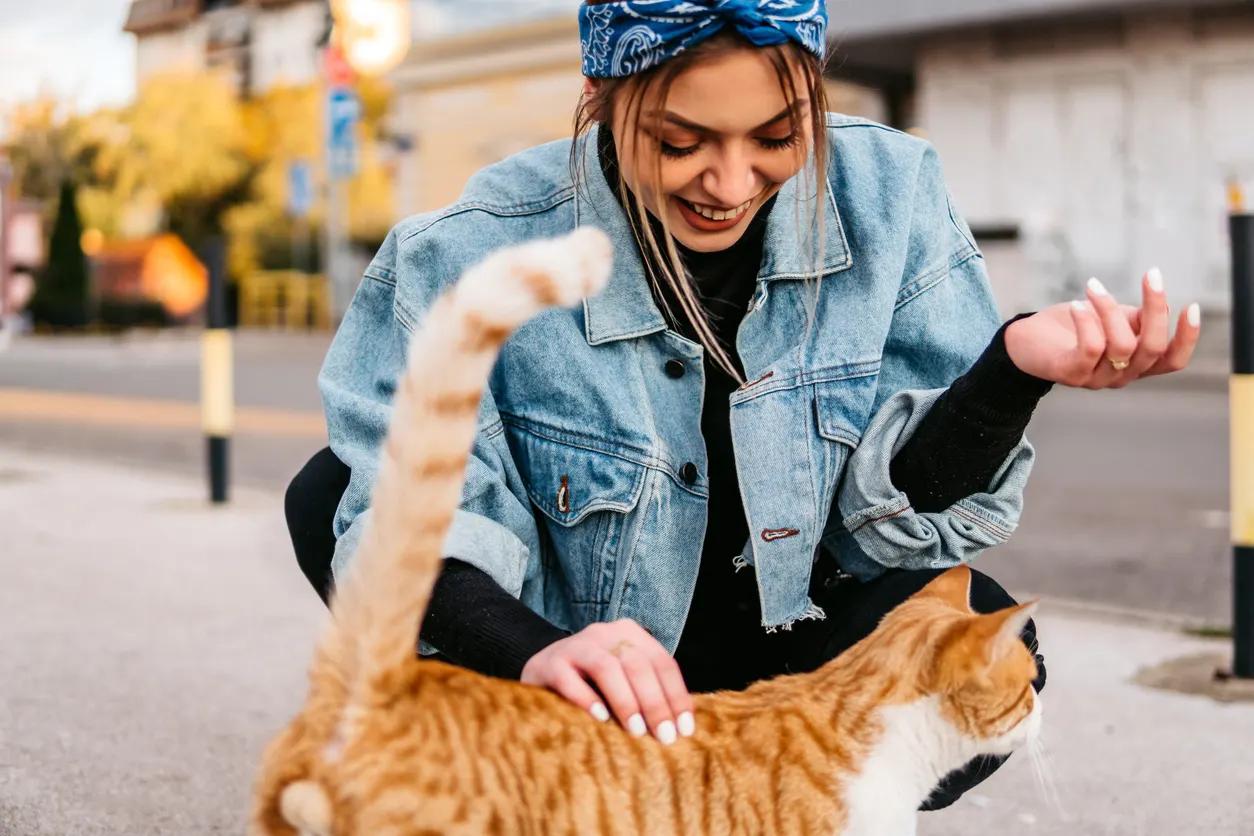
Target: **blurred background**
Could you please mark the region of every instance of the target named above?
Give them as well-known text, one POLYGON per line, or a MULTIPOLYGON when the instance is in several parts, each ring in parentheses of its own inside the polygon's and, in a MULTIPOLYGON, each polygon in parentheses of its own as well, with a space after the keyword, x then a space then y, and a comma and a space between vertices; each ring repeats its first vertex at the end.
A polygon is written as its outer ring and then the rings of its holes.
MULTIPOLYGON (((333 0, 277 0, 0 0, 0 637, 0 813, 0 834, 239 833, 254 752, 292 707, 322 608, 298 572, 283 525, 282 489, 327 438, 315 379, 335 328, 368 262, 394 222, 454 202, 470 174, 527 147, 568 136, 582 83, 575 0, 333 0), (215 385, 228 387, 230 504, 207 504, 205 416, 215 385), (201 342, 207 324, 231 329, 233 367, 207 374, 201 342), (223 288, 222 321, 207 322, 211 284, 223 288)), ((1039 454, 1021 527, 1010 543, 981 557, 979 566, 1018 595, 1044 595, 1055 607, 1042 632, 1062 736, 1063 790, 1088 820, 1044 819, 1031 778, 1009 778, 924 833, 1254 834, 1254 761, 1215 748, 1254 727, 1254 715, 1145 695, 1126 683, 1136 669, 1170 655, 1223 646, 1233 619, 1229 502, 1230 212, 1254 210, 1254 2, 1234 0, 831 0, 831 108, 925 136, 938 147, 954 198, 984 250, 997 300, 1006 316, 1079 297, 1090 275, 1135 305, 1143 272, 1159 265, 1175 311, 1196 300, 1203 308, 1203 338, 1189 371, 1115 392, 1053 391, 1028 429, 1039 454), (1164 628, 1144 633, 1111 626, 1113 620, 1164 628), (1172 774, 1175 794, 1158 795, 1162 774, 1172 774)))
MULTIPOLYGON (((525 148, 567 136, 581 85, 576 0, 412 0, 393 21, 351 48, 329 47, 333 17, 328 0, 3 0, 0 7, 0 192, 4 194, 0 277, 6 324, 0 356, 0 443, 199 473, 199 346, 214 252, 225 264, 227 324, 237 330, 234 388, 239 406, 232 478, 247 484, 278 488, 324 440, 315 376, 328 342, 366 263, 396 220, 451 203, 473 171, 525 148)), ((939 148, 954 196, 986 254, 996 295, 1006 315, 1077 297, 1091 275, 1132 303, 1144 270, 1160 265, 1175 309, 1197 300, 1205 312, 1203 343, 1189 373, 1117 394, 1059 392, 1049 398, 1032 432, 1043 453, 1022 533, 999 556, 1013 582, 1035 590, 1228 624, 1226 389, 1230 258, 1226 215, 1254 194, 1254 6, 1246 2, 1099 0, 885 0, 875 3, 833 0, 830 90, 833 110, 875 119, 928 138, 939 148)))
MULTIPOLYGON (((417 0, 386 3, 394 17, 331 46, 332 10, 327 0, 5 0, 0 3, 0 179, 4 196, 0 272, 5 322, 0 368, 0 445, 63 452, 197 474, 203 466, 199 422, 199 340, 215 252, 225 266, 226 324, 237 330, 234 388, 238 407, 232 479, 278 489, 325 439, 314 380, 331 335, 368 261, 396 220, 451 203, 473 171, 525 148, 567 136, 581 85, 576 0, 417 0)), ((1189 373, 1120 393, 1056 392, 1031 430, 1042 452, 1022 533, 997 556, 1011 585, 1107 604, 1175 613, 1221 627, 1229 622, 1226 394, 1230 255, 1226 220, 1254 191, 1254 5, 1196 0, 884 0, 874 3, 833 0, 831 106, 927 137, 939 148, 955 199, 986 253, 997 299, 1007 315, 1079 296, 1088 277, 1097 276, 1123 300, 1135 303, 1144 270, 1159 265, 1175 309, 1197 300, 1205 312, 1203 343, 1189 373)))

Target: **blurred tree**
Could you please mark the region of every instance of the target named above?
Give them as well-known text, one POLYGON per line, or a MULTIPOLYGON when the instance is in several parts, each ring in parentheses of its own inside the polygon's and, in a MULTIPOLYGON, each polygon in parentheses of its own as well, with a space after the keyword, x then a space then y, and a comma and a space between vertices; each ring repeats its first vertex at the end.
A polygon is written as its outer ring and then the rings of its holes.
POLYGON ((60 327, 82 327, 89 321, 90 295, 89 269, 81 244, 83 227, 77 209, 74 184, 67 179, 61 186, 58 212, 51 236, 48 263, 40 275, 29 308, 30 314, 36 323, 60 327))
MULTIPOLYGON (((317 182, 324 184, 326 177, 322 159, 324 136, 322 92, 318 87, 277 88, 244 103, 248 153, 257 167, 249 200, 231 209, 224 221, 231 238, 229 258, 232 274, 239 275, 253 269, 313 269, 319 260, 325 207, 321 192, 307 219, 295 219, 288 214, 289 171, 296 160, 312 164, 317 182)), ((394 181, 381 156, 380 143, 392 98, 391 89, 381 81, 363 80, 357 85, 362 104, 360 172, 349 185, 350 240, 366 249, 377 249, 395 220, 394 181)))
MULTIPOLYGON (((162 231, 174 231, 195 251, 208 236, 224 231, 229 237, 229 270, 235 278, 259 267, 317 269, 324 206, 320 194, 307 219, 293 219, 288 214, 288 181, 291 164, 299 159, 312 164, 316 183, 326 183, 321 157, 324 138, 322 91, 318 87, 278 88, 241 103, 225 78, 210 74, 158 76, 145 83, 130 106, 74 116, 53 98, 40 98, 16 108, 9 120, 9 146, 22 196, 46 201, 51 218, 63 180, 75 182, 83 224, 111 239, 144 237, 162 231)), ((390 88, 382 81, 364 80, 358 86, 362 101, 361 170, 349 187, 350 238, 361 247, 375 248, 394 222, 394 184, 380 148, 392 96, 390 88)))
POLYGON ((49 96, 42 96, 16 105, 9 114, 5 145, 14 167, 18 192, 25 198, 44 201, 49 208, 49 220, 57 208, 61 187, 67 179, 77 183, 89 182, 95 158, 102 140, 106 138, 98 128, 102 122, 116 121, 116 111, 105 110, 86 116, 72 114, 57 100, 49 96))
POLYGON ((227 210, 248 198, 257 167, 247 155, 247 137, 242 111, 227 80, 215 74, 159 76, 144 83, 135 102, 122 115, 121 142, 108 145, 96 159, 96 172, 110 187, 112 201, 124 235, 151 234, 159 228, 138 229, 156 219, 159 227, 177 234, 194 250, 223 229, 227 210), (160 207, 160 215, 154 218, 153 208, 160 207))

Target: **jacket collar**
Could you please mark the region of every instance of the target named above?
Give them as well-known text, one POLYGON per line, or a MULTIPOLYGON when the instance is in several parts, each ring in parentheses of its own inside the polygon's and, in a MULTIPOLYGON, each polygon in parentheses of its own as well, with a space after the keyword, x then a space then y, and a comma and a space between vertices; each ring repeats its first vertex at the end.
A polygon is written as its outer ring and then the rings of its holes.
MULTIPOLYGON (((812 241, 816 240, 820 231, 815 211, 813 161, 811 157, 810 164, 781 187, 776 205, 767 221, 763 263, 759 276, 761 282, 785 279, 800 280, 814 277, 815 270, 812 241), (802 230, 807 224, 812 229, 802 230)), ((829 176, 821 180, 824 193, 821 197, 823 204, 822 233, 823 250, 821 260, 823 276, 848 269, 854 265, 829 176)))
MULTIPOLYGON (((586 339, 592 345, 640 337, 665 330, 668 326, 655 301, 631 223, 608 184, 598 158, 597 126, 586 136, 578 139, 582 179, 575 189, 575 224, 597 226, 609 236, 614 250, 614 267, 608 285, 600 294, 584 301, 586 339)), ((817 234, 817 222, 809 233, 802 230, 796 220, 810 216, 808 205, 796 206, 802 188, 812 182, 808 167, 782 187, 774 210, 768 218, 760 280, 804 279, 813 276, 812 250, 807 241, 817 234)), ((831 186, 825 177, 823 275, 851 268, 852 259, 831 186)))

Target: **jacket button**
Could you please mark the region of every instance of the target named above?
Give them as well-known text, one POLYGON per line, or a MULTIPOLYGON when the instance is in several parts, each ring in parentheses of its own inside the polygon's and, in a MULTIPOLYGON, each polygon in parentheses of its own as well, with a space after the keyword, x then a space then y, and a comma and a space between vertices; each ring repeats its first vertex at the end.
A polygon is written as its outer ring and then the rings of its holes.
POLYGON ((681 478, 687 485, 692 486, 697 482, 699 474, 697 466, 691 462, 684 465, 680 470, 679 474, 681 478))
POLYGON ((673 379, 679 379, 684 377, 686 373, 686 365, 681 361, 676 359, 672 359, 665 364, 665 371, 668 376, 673 379))

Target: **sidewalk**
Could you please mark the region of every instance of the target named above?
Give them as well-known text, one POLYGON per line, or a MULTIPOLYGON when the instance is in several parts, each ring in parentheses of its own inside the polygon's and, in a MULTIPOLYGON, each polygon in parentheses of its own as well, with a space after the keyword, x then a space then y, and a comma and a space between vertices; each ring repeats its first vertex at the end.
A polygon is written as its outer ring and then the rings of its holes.
MULTIPOLYGON (((278 494, 241 492, 225 511, 207 508, 200 484, 144 472, 0 450, 0 580, 0 836, 94 836, 98 834, 206 836, 241 832, 258 750, 302 699, 304 671, 324 612, 290 557, 278 494)), ((1039 623, 1049 667, 1045 726, 1062 812, 1052 810, 1036 787, 1028 758, 1020 757, 952 810, 922 817, 920 836, 981 834, 1063 836, 1254 836, 1254 708, 1150 691, 1129 683, 1141 667, 1217 647, 1173 633, 1046 609, 1039 623)))

